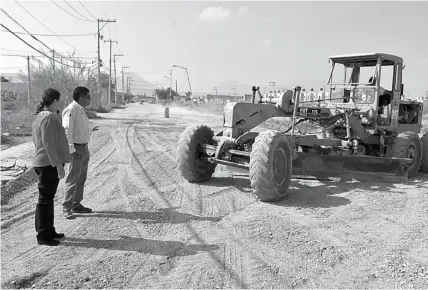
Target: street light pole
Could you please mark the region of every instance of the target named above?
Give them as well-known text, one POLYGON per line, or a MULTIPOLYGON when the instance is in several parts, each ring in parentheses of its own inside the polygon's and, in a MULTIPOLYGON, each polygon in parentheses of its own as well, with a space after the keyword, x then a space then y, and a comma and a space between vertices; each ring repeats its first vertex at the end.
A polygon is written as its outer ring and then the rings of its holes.
POLYGON ((177 65, 173 65, 173 67, 177 67, 185 70, 186 72, 187 77, 188 81, 190 94, 192 95, 192 91, 191 87, 190 80, 188 72, 188 69, 184 67, 177 65))

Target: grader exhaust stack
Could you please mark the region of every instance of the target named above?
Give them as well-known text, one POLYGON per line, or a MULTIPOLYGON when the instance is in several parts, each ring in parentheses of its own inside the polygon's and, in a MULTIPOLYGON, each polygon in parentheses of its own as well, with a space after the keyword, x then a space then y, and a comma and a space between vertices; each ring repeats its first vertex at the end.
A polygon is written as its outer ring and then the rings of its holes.
MULTIPOLYGON (((238 102, 225 104, 223 130, 215 135, 209 127, 203 125, 190 127, 183 132, 178 143, 177 156, 178 167, 184 178, 191 182, 209 181, 218 163, 248 171, 254 193, 263 201, 275 201, 286 197, 292 177, 299 178, 311 176, 318 178, 338 177, 345 180, 353 179, 365 181, 407 182, 408 178, 417 175, 418 170, 428 171, 428 133, 421 138, 417 135, 421 130, 422 104, 415 102, 401 100, 399 90, 401 84, 395 84, 392 91, 386 91, 374 82, 367 84, 359 80, 359 67, 375 66, 374 75, 379 79, 382 65, 394 65, 401 68, 402 58, 383 54, 361 54, 331 57, 333 69, 342 63, 346 70, 352 69, 351 79, 339 84, 330 79, 330 97, 326 100, 309 100, 299 103, 301 97, 301 90, 299 86, 276 95, 261 95, 258 87, 251 88, 253 93, 251 103, 238 102), (289 128, 283 131, 268 130, 261 133, 256 127, 272 117, 282 117, 289 128), (305 123, 310 125, 306 126, 306 132, 301 132, 305 123)), ((400 77, 393 75, 393 80, 401 79, 401 69, 395 71, 400 77)))

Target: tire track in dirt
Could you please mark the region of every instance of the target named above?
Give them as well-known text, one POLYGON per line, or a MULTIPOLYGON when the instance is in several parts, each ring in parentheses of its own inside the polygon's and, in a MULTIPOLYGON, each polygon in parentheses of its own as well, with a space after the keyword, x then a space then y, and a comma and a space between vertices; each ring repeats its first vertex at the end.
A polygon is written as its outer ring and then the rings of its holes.
MULTIPOLYGON (((29 234, 28 228, 34 229, 33 225, 29 226, 31 221, 32 220, 27 218, 34 215, 34 204, 25 199, 24 201, 20 202, 21 207, 16 207, 16 211, 11 211, 7 214, 12 217, 3 222, 2 225, 7 230, 3 230, 2 237, 3 241, 7 242, 8 232, 12 232, 20 231, 27 234, 24 235, 29 242, 27 247, 19 248, 23 251, 8 251, 14 254, 8 258, 14 262, 15 268, 21 263, 25 263, 29 260, 36 260, 40 257, 52 256, 56 254, 55 250, 51 248, 38 246, 35 240, 34 233, 29 234), (13 223, 14 227, 10 227, 13 223)), ((108 143, 110 138, 103 138, 102 142, 95 147, 98 149, 93 155, 90 160, 88 179, 92 179, 96 180, 101 171, 103 171, 109 162, 107 162, 116 149, 112 148, 110 151, 104 152, 109 149, 108 143)), ((58 193, 54 201, 56 208, 62 201, 62 192, 64 188, 64 182, 61 182, 58 188, 58 193)), ((34 186, 28 189, 19 195, 35 195, 37 191, 37 183, 34 186)), ((101 182, 91 183, 92 186, 96 186, 104 183, 105 180, 98 179, 101 182)), ((86 226, 85 225, 79 224, 76 230, 86 226)), ((50 268, 44 269, 49 272, 50 268)), ((2 252, 6 252, 5 251, 2 246, 2 252)), ((18 198, 22 199, 24 197, 20 196, 18 198)), ((26 269, 27 265, 22 268, 26 269)), ((94 150, 93 148, 89 150, 94 150)), ((56 226, 58 229, 58 224, 56 226)))
MULTIPOLYGON (((428 258, 425 262, 417 257, 412 257, 412 253, 413 249, 419 249, 415 251, 423 254, 427 253, 428 247, 426 243, 425 247, 418 244, 418 241, 426 240, 428 224, 426 217, 428 210, 428 203, 426 197, 422 196, 424 195, 413 190, 401 193, 406 195, 406 204, 401 216, 401 218, 393 220, 384 217, 382 218, 390 224, 401 224, 401 230, 389 233, 386 242, 382 244, 382 251, 371 251, 364 266, 358 267, 352 274, 352 278, 356 280, 365 274, 365 270, 369 270, 369 265, 376 265, 375 271, 383 270, 385 274, 375 273, 378 275, 385 275, 397 283, 400 281, 401 285, 395 284, 395 287, 403 287, 406 282, 404 275, 401 277, 396 277, 397 273, 410 271, 405 268, 409 265, 423 269, 421 273, 428 273, 428 258)), ((428 279, 423 285, 415 285, 410 287, 424 288, 428 287, 428 279)), ((360 286, 364 287, 364 283, 360 286)))
MULTIPOLYGON (((13 205, 11 207, 5 206, 2 212, 2 223, 1 228, 4 232, 8 232, 10 225, 20 222, 25 222, 25 219, 34 214, 34 205, 28 203, 28 199, 37 196, 38 188, 37 182, 22 192, 17 194, 18 196, 14 200, 9 202, 13 205), (28 198, 23 198, 20 196, 25 196, 28 198)), ((109 138, 103 138, 104 140, 95 148, 99 149, 91 157, 88 172, 88 179, 96 179, 97 174, 97 170, 111 156, 112 152, 104 153, 106 149, 105 147, 109 147, 109 138), (108 155, 105 158, 104 155, 108 155)), ((60 199, 64 190, 64 179, 60 181, 57 191, 57 194, 54 200, 56 206, 61 203, 60 199)))
POLYGON ((311 286, 316 287, 329 286, 333 287, 349 283, 358 287, 377 287, 369 283, 376 283, 370 279, 362 281, 361 278, 375 272, 377 277, 384 274, 377 272, 385 259, 393 259, 400 256, 400 248, 409 249, 415 238, 424 226, 420 222, 427 211, 428 207, 420 205, 427 202, 419 194, 419 199, 413 198, 419 201, 419 207, 415 204, 408 203, 405 207, 401 208, 401 194, 394 190, 385 189, 378 192, 370 192, 365 188, 370 188, 372 184, 365 184, 359 189, 347 184, 340 183, 339 186, 343 188, 349 187, 348 195, 353 198, 353 204, 335 212, 327 217, 321 213, 325 210, 319 209, 313 212, 308 210, 294 210, 284 216, 290 221, 304 228, 306 232, 313 234, 322 240, 334 245, 335 249, 341 249, 348 255, 339 267, 332 268, 329 272, 318 276, 318 281, 311 286), (402 213, 403 219, 390 219, 389 215, 396 215, 397 211, 402 213), (415 227, 411 228, 406 220, 412 222, 415 227), (383 228, 388 229, 388 232, 382 232, 383 228), (371 201, 376 200, 376 205, 371 201), (336 284, 330 284, 334 280, 336 284), (403 226, 408 226, 405 230, 403 226), (408 212, 414 213, 409 215, 408 212))
MULTIPOLYGON (((128 211, 132 212, 134 209, 131 202, 131 197, 127 193, 125 186, 125 181, 129 176, 132 170, 130 163, 132 160, 131 154, 135 154, 132 150, 131 146, 134 133, 134 127, 135 122, 133 122, 124 130, 123 137, 119 134, 112 133, 112 138, 117 150, 117 156, 120 161, 118 163, 118 175, 116 175, 116 180, 122 197, 125 202, 125 206, 128 211), (131 132, 131 137, 129 136, 129 132, 131 132)), ((128 279, 128 284, 131 285, 137 283, 139 276, 145 274, 148 270, 143 268, 135 270, 128 279)), ((132 220, 133 227, 134 227, 141 237, 145 237, 149 236, 149 232, 141 232, 141 226, 137 220, 132 220)), ((140 263, 147 264, 149 260, 154 259, 148 252, 142 259, 140 263)), ((154 203, 162 206, 164 203, 160 203, 158 198, 154 198, 154 196, 150 194, 149 198, 154 199, 154 203)), ((134 185, 131 180, 131 186, 134 185)), ((140 210, 142 208, 136 207, 140 210)))
MULTIPOLYGON (((165 155, 169 160, 168 171, 166 166, 163 166, 165 172, 168 172, 168 176, 177 180, 177 195, 173 198, 174 200, 187 201, 184 205, 193 204, 193 212, 198 215, 207 215, 207 213, 218 212, 217 216, 224 216, 236 211, 242 209, 247 205, 256 202, 257 199, 248 194, 242 195, 236 193, 236 187, 233 187, 233 178, 229 178, 231 185, 226 185, 221 190, 224 194, 216 196, 211 193, 215 187, 209 182, 200 184, 196 183, 189 183, 180 176, 177 170, 170 170, 176 167, 175 157, 171 151, 165 150, 165 155), (207 198, 214 199, 207 203, 207 198), (207 206, 212 206, 216 208, 207 208, 207 206), (184 193, 185 197, 182 196, 184 193)), ((140 132, 136 134, 144 136, 144 140, 150 143, 154 148, 161 148, 167 143, 172 143, 171 147, 175 146, 177 141, 172 138, 169 140, 163 136, 161 141, 159 138, 159 134, 155 132, 140 132)), ((222 167, 218 166, 213 176, 213 178, 226 176, 231 174, 225 173, 222 171, 222 167)), ((178 205, 183 206, 182 201, 178 205)), ((156 165, 159 166, 160 162, 156 165)))
MULTIPOLYGON (((197 232, 189 223, 185 223, 184 225, 187 230, 191 233, 195 240, 201 244, 207 244, 201 236, 197 232)), ((173 208, 174 206, 169 200, 164 197, 162 192, 155 186, 152 186, 157 195, 163 200, 165 205, 170 208, 173 208)), ((212 261, 214 261, 218 266, 223 264, 221 257, 213 251, 207 251, 212 261)), ((233 270, 225 268, 225 271, 230 273, 230 276, 235 278, 239 280, 233 270)), ((132 145, 128 145, 135 160, 139 161, 136 155, 132 145)), ((156 183, 147 175, 148 174, 144 172, 150 185, 156 183)), ((160 144, 152 144, 154 148, 163 148, 158 146, 160 144)), ((166 279, 170 283, 167 285, 172 285, 173 281, 166 279)), ((200 271, 196 271, 194 275, 198 276, 200 271)), ((150 140, 149 138, 145 138, 145 140, 150 140)), ((145 168, 140 164, 143 170, 145 168)), ((167 151, 164 152, 168 155, 167 151)), ((144 180, 146 183, 148 181, 144 180)), ((175 278, 172 279, 175 280, 175 278)))
MULTIPOLYGON (((254 284, 264 272, 261 268, 263 267, 268 269, 272 266, 254 255, 254 254, 246 252, 242 250, 243 246, 242 243, 238 246, 230 244, 226 244, 224 249, 225 253, 221 260, 224 261, 221 266, 232 269, 234 271, 225 271, 229 275, 225 275, 230 278, 232 273, 236 274, 235 281, 235 287, 240 288, 247 288, 246 282, 254 284)), ((196 207, 200 211, 196 213, 201 215, 203 207, 214 203, 219 211, 228 213, 235 212, 237 207, 234 203, 234 198, 232 201, 227 199, 225 194, 221 195, 214 192, 214 196, 218 195, 220 197, 216 199, 206 199, 203 197, 202 190, 200 185, 194 186, 190 186, 191 189, 186 191, 185 186, 180 185, 176 187, 182 192, 197 191, 199 196, 196 200, 200 200, 204 203, 197 204, 196 207)), ((197 281, 191 278, 198 276, 191 269, 184 267, 185 271, 182 272, 188 272, 184 279, 181 280, 180 287, 184 288, 193 287, 197 281)), ((152 144, 153 147, 162 148, 161 145, 166 143, 159 140, 158 135, 151 132, 152 134, 150 138, 144 133, 144 139, 152 144)), ((169 160, 175 163, 175 159, 170 152, 165 152, 169 160)), ((182 276, 183 273, 180 271, 172 277, 182 276)), ((223 229, 230 237, 234 234, 223 229)), ((192 195, 191 201, 195 202, 195 199, 192 195)), ((233 189, 229 186, 226 190, 233 189)), ((211 208, 211 214, 215 211, 211 208)), ((256 199, 252 198, 254 203, 256 199)), ((209 211, 209 209, 205 209, 205 211, 209 211)))

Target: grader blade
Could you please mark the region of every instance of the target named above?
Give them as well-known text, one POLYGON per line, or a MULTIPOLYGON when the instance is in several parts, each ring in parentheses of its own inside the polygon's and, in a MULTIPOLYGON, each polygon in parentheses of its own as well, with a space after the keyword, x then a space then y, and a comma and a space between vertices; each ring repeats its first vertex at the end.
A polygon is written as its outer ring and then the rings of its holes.
POLYGON ((409 166, 412 162, 412 159, 402 158, 397 158, 345 155, 320 155, 314 154, 298 153, 298 157, 292 163, 293 168, 292 172, 293 178, 306 177, 311 176, 320 179, 326 179, 334 177, 338 177, 342 180, 375 181, 406 183, 408 182, 408 172, 409 166))

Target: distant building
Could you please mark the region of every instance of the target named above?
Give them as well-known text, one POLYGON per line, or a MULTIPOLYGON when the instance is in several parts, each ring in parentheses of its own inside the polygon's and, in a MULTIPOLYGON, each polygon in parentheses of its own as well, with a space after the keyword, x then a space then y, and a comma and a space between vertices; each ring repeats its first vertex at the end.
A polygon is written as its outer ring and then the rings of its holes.
POLYGON ((1 76, 5 78, 11 83, 24 83, 24 82, 20 74, 16 73, 1 73, 1 76))

